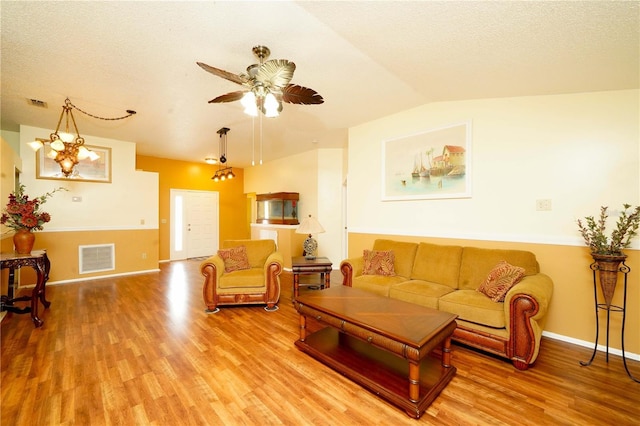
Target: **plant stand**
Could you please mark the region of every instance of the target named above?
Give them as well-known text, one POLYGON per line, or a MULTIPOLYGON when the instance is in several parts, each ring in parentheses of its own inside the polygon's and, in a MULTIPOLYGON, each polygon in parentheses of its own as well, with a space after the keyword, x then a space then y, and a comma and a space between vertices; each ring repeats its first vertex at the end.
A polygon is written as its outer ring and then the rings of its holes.
POLYGON ((607 330, 606 339, 606 361, 608 364, 609 358, 609 336, 610 316, 611 312, 622 312, 621 339, 621 345, 623 362, 627 375, 634 381, 640 383, 640 380, 634 377, 629 370, 627 365, 624 345, 625 331, 626 304, 627 294, 627 277, 631 269, 623 261, 618 269, 624 276, 624 286, 623 307, 605 303, 599 304, 597 293, 596 271, 600 270, 597 262, 593 262, 589 267, 593 272, 594 298, 595 306, 596 328, 596 332, 594 348, 592 355, 589 361, 580 361, 581 366, 590 366, 594 359, 597 351, 599 332, 599 318, 598 314, 599 310, 607 310, 607 321, 606 325, 607 330))

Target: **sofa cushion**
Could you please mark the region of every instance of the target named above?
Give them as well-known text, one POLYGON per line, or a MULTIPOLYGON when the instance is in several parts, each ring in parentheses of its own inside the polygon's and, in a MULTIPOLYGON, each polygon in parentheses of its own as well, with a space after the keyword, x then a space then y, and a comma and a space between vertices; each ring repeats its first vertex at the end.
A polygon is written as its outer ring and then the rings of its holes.
POLYGON ((253 268, 249 269, 239 270, 221 276, 219 282, 219 287, 222 289, 255 288, 265 287, 265 280, 263 268, 253 268))
POLYGON ((417 249, 410 279, 427 281, 444 285, 454 289, 458 288, 459 273, 462 254, 462 247, 460 246, 431 244, 427 243, 420 243, 417 249))
POLYGON ((246 248, 248 260, 251 268, 263 268, 269 255, 276 251, 276 245, 274 240, 268 239, 263 240, 227 240, 222 243, 222 248, 229 248, 244 245, 246 248))
POLYGON ((408 278, 397 275, 393 276, 373 275, 359 275, 361 276, 354 277, 352 281, 352 287, 362 289, 383 296, 388 297, 391 286, 398 283, 406 281, 408 278))
POLYGON ((223 260, 226 273, 232 272, 238 270, 249 269, 250 267, 247 256, 246 247, 243 245, 239 246, 226 249, 222 249, 218 250, 218 254, 223 260))
POLYGON ((505 296, 509 289, 523 278, 525 273, 524 268, 511 265, 505 261, 501 261, 492 269, 482 284, 478 287, 477 291, 488 296, 493 302, 500 302, 504 301, 505 296))
POLYGON ((448 286, 436 283, 419 280, 411 280, 392 285, 389 292, 389 297, 396 299, 413 303, 434 309, 438 309, 438 299, 442 296, 456 290, 448 286))
POLYGON ((404 277, 410 277, 416 252, 418 246, 416 243, 402 242, 384 239, 378 239, 374 241, 373 250, 380 251, 394 251, 394 270, 397 275, 404 277))
POLYGON ((495 328, 502 328, 506 327, 504 308, 504 303, 494 302, 483 294, 473 290, 457 290, 443 296, 439 299, 439 310, 457 314, 460 319, 471 322, 495 328))
POLYGON ((394 264, 394 252, 390 250, 388 251, 377 251, 364 249, 363 254, 364 263, 363 270, 363 275, 374 275, 393 276, 395 275, 394 264))
POLYGON ((475 291, 484 280, 497 263, 503 260, 513 265, 524 268, 526 276, 539 273, 539 266, 534 254, 528 251, 514 250, 487 249, 472 247, 464 247, 463 250, 460 272, 459 285, 459 289, 473 290, 475 291))

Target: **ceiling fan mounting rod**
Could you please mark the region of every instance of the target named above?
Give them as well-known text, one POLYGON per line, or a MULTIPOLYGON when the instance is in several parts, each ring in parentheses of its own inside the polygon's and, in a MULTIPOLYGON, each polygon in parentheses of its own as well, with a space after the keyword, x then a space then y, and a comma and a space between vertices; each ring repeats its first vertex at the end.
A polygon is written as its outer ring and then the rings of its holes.
POLYGON ((264 46, 253 46, 252 50, 254 54, 259 60, 262 65, 263 61, 263 60, 267 59, 270 55, 270 50, 268 47, 264 46))

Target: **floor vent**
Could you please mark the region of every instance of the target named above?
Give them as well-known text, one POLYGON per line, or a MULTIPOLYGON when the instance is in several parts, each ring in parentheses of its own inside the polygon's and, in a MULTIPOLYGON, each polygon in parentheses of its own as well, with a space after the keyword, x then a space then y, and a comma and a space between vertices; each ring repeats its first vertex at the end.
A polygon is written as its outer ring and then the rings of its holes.
POLYGON ((115 270, 115 255, 114 244, 104 244, 102 245, 91 245, 79 246, 79 274, 115 270))

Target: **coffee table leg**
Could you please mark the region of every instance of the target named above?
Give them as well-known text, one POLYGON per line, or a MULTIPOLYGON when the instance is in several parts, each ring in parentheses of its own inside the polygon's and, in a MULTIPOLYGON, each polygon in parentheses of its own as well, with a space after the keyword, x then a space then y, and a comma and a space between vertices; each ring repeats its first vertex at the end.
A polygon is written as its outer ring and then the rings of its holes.
POLYGON ((418 402, 419 398, 420 386, 420 363, 409 362, 409 398, 411 402, 418 402))
POLYGON ((451 367, 451 337, 447 337, 443 342, 442 347, 442 354, 441 363, 442 367, 449 368, 451 367))
POLYGON ((306 331, 306 318, 304 315, 300 315, 299 325, 300 327, 300 341, 304 342, 307 336, 306 331))

